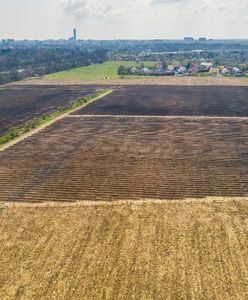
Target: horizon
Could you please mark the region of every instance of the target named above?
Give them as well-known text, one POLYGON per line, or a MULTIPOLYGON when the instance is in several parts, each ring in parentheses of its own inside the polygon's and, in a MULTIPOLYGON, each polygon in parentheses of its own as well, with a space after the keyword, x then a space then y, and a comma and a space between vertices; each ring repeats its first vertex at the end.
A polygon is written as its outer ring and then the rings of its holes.
MULTIPOLYGON (((186 36, 185 37, 173 38, 165 38, 161 37, 155 38, 125 38, 99 39, 91 38, 77 38, 77 41, 138 41, 182 41, 189 42, 184 38, 193 38, 192 42, 198 42, 202 43, 206 42, 223 41, 248 41, 248 37, 246 38, 211 38, 200 36, 202 37, 186 36), (205 41, 201 41, 200 38, 205 38, 206 40, 205 41)), ((71 38, 70 34, 67 38, 50 38, 48 37, 44 39, 35 39, 29 38, 17 39, 10 37, 2 38, 0 35, 0 43, 5 40, 14 40, 15 42, 32 41, 36 41, 40 42, 45 41, 67 41, 71 38)))

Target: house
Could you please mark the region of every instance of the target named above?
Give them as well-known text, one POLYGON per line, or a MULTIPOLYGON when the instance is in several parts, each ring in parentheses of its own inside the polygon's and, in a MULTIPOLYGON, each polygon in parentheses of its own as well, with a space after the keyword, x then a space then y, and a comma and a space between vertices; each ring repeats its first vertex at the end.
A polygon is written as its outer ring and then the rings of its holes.
POLYGON ((207 69, 211 69, 209 68, 213 67, 213 63, 207 62, 201 62, 201 66, 206 68, 207 69))
POLYGON ((167 71, 172 72, 174 72, 176 70, 176 66, 174 65, 170 65, 167 67, 167 71))
POLYGON ((183 74, 187 72, 187 68, 183 66, 180 66, 177 71, 179 75, 180 74, 183 74))
POLYGON ((232 71, 233 74, 235 74, 233 75, 237 77, 242 76, 244 75, 242 70, 236 67, 234 67, 232 71))
POLYGON ((229 69, 228 68, 224 68, 221 70, 221 74, 224 76, 225 76, 231 73, 229 69))
POLYGON ((150 69, 146 67, 145 67, 141 69, 141 74, 146 75, 150 74, 150 69))
POLYGON ((196 64, 191 64, 189 67, 188 72, 192 74, 195 74, 199 72, 200 68, 200 66, 196 64))
POLYGON ((163 69, 164 67, 164 66, 163 62, 159 61, 160 62, 156 62, 155 67, 157 69, 163 69))
POLYGON ((212 73, 214 75, 215 73, 215 75, 220 73, 220 71, 219 67, 211 67, 209 71, 211 75, 212 73))
POLYGON ((131 73, 134 74, 139 74, 140 72, 140 70, 138 68, 134 67, 133 66, 130 70, 131 73))

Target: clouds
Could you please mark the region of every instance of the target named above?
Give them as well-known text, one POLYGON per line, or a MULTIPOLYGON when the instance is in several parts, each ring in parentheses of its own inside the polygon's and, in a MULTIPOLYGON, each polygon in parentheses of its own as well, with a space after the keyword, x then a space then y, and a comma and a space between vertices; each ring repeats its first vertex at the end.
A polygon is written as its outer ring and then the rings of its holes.
POLYGON ((0 38, 5 38, 9 37, 18 38, 33 38, 37 39, 50 38, 65 38, 71 35, 71 30, 75 25, 78 29, 79 38, 91 38, 100 39, 121 38, 125 39, 132 38, 142 39, 161 38, 181 38, 188 35, 197 37, 201 36, 205 36, 213 38, 248 38, 248 22, 246 16, 248 12, 247 0, 45 0, 41 1, 23 0, 13 0, 9 1, 2 1, 0 13, 0 38))
POLYGON ((194 17, 194 14, 211 14, 209 17, 213 16, 222 19, 223 15, 229 13, 236 14, 236 16, 244 15, 244 11, 246 14, 248 11, 246 0, 170 0, 95 0, 64 0, 62 7, 65 15, 73 18, 76 20, 93 20, 98 19, 99 21, 104 20, 111 22, 115 18, 116 22, 122 18, 126 19, 127 17, 131 18, 135 16, 136 20, 140 18, 149 19, 149 16, 159 15, 163 14, 164 21, 171 13, 178 15, 185 19, 189 17, 194 17))
POLYGON ((109 6, 106 6, 95 4, 91 2, 91 3, 85 0, 79 1, 73 1, 71 0, 64 4, 64 13, 70 16, 72 16, 76 19, 84 18, 88 18, 106 14, 108 7, 109 6))
POLYGON ((151 2, 149 3, 157 5, 172 4, 176 4, 180 2, 186 2, 186 0, 151 0, 151 2))
POLYGON ((112 19, 112 17, 116 17, 120 16, 126 12, 127 12, 127 10, 120 8, 114 8, 112 4, 108 2, 102 1, 79 0, 78 0, 71 0, 66 3, 63 4, 63 9, 64 13, 75 18, 76 20, 91 19, 112 19))

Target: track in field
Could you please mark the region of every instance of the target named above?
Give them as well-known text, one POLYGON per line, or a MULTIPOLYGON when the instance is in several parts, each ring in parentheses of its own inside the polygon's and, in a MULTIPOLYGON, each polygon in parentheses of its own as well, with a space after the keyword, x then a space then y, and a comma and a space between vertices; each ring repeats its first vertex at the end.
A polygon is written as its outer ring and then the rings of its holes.
POLYGON ((83 117, 68 117, 61 120, 33 136, 0 153, 0 200, 7 201, 69 201, 92 200, 99 201, 103 200, 150 199, 182 199, 195 197, 216 196, 248 196, 248 118, 242 120, 218 118, 202 118, 198 120, 186 118, 153 118, 103 117, 85 116, 83 117))
POLYGON ((239 117, 248 116, 248 87, 231 87, 225 86, 221 87, 211 86, 126 86, 118 89, 102 101, 94 102, 75 114, 90 115, 130 115, 171 116, 224 116, 239 117))

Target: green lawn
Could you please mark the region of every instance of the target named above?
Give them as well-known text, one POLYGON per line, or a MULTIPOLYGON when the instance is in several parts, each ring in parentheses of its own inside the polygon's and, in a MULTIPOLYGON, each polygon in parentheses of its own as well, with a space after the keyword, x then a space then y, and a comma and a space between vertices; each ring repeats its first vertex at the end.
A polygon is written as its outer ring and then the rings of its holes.
MULTIPOLYGON (((103 78, 107 77, 110 79, 116 79, 123 78, 123 76, 119 76, 117 73, 118 68, 121 64, 127 67, 137 66, 141 64, 142 63, 147 67, 154 66, 155 62, 148 61, 140 62, 138 64, 134 61, 109 61, 102 64, 98 64, 90 66, 76 68, 69 70, 57 73, 55 73, 44 76, 44 79, 76 80, 105 79, 103 78)), ((138 78, 135 76, 125 76, 125 78, 138 78)))

